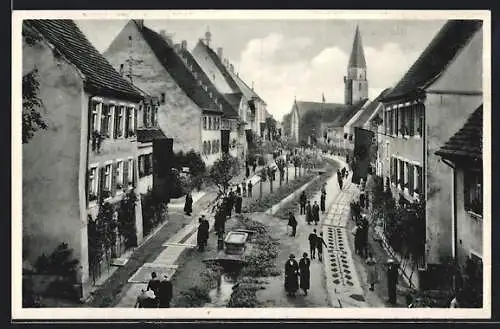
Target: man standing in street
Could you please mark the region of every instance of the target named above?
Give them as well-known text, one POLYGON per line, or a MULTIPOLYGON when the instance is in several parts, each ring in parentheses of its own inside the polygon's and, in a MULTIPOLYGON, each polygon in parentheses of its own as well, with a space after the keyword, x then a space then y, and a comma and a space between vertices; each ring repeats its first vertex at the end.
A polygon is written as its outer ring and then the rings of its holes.
POLYGON ((310 225, 313 220, 313 216, 312 207, 310 203, 310 201, 308 201, 306 207, 306 223, 310 225))
POLYGON ((173 288, 172 284, 166 275, 164 275, 164 276, 160 282, 159 289, 159 307, 162 308, 170 308, 170 304, 173 294, 173 288))
POLYGON ((311 259, 315 259, 315 255, 317 240, 318 238, 316 233, 316 229, 314 229, 312 233, 308 237, 310 248, 311 259))
POLYGON ((388 290, 389 303, 394 306, 397 302, 396 291, 397 291, 398 273, 398 267, 394 260, 392 258, 388 260, 387 264, 388 266, 387 270, 388 290))
POLYGON ((305 192, 304 190, 301 194, 300 199, 300 215, 301 215, 305 214, 306 210, 307 197, 306 196, 305 192))
POLYGON ((337 178, 340 189, 342 189, 343 181, 343 176, 339 168, 337 171, 337 178))
POLYGON ((318 224, 319 220, 319 213, 320 209, 318 203, 317 205, 317 201, 314 201, 314 204, 312 209, 313 213, 313 220, 316 226, 318 224))
POLYGON ((253 194, 252 196, 252 191, 253 185, 251 181, 252 180, 249 180, 248 185, 248 197, 251 198, 252 198, 253 194))
POLYGON ((307 297, 308 292, 307 292, 310 288, 310 267, 311 261, 308 257, 307 253, 303 253, 303 257, 299 262, 300 287, 304 292, 304 293, 307 297))

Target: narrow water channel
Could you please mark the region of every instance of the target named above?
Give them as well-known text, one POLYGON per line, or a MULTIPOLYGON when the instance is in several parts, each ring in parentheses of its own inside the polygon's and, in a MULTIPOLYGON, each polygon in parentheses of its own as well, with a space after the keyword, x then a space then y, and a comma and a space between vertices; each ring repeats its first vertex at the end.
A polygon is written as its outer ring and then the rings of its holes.
POLYGON ((212 289, 209 293, 210 299, 211 297, 211 302, 206 304, 204 307, 227 307, 227 305, 231 296, 233 289, 232 289, 237 279, 227 274, 223 274, 221 279, 221 283, 219 287, 212 289))

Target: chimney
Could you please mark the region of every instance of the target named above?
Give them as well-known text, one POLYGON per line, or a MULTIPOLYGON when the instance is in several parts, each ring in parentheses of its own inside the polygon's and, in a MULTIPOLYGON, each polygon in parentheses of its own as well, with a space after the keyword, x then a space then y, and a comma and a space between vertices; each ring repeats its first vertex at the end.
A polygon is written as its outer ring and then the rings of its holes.
POLYGON ((160 29, 160 34, 163 39, 167 39, 167 37, 166 30, 162 29, 161 31, 160 29))
POLYGON ((186 40, 182 40, 181 45, 181 49, 186 50, 187 48, 187 42, 186 40))
POLYGON ((135 22, 139 29, 140 29, 141 31, 144 26, 144 20, 142 19, 138 19, 140 20, 135 20, 135 22))
POLYGON ((234 73, 234 65, 233 64, 229 64, 229 68, 232 73, 234 73))
POLYGON ((222 47, 218 47, 217 50, 217 54, 218 56, 222 61, 223 57, 223 49, 222 47))
POLYGON ((252 81, 251 85, 251 89, 254 90, 254 81, 252 81))
POLYGON ((175 48, 176 52, 180 52, 181 48, 181 44, 178 44, 178 43, 174 45, 174 50, 175 48))
POLYGON ((122 77, 124 74, 124 64, 120 64, 120 67, 119 72, 122 77))
POLYGON ((226 57, 226 59, 224 59, 224 66, 227 68, 229 65, 229 61, 226 57))

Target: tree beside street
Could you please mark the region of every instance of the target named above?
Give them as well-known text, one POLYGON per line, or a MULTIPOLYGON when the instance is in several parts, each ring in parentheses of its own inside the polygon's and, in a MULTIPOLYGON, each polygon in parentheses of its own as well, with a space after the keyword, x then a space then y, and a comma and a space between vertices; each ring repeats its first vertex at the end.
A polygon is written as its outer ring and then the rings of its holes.
POLYGON ((221 158, 216 161, 210 169, 209 173, 209 177, 212 182, 217 186, 220 195, 225 195, 230 185, 232 179, 239 174, 240 169, 239 164, 237 159, 226 153, 224 153, 221 158))

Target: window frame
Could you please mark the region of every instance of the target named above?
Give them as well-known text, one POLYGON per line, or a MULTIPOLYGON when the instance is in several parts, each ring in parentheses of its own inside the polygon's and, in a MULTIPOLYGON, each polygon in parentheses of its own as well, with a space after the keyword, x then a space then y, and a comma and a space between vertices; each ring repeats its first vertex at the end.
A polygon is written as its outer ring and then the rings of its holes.
MULTIPOLYGON (((483 200, 484 186, 483 177, 483 173, 482 169, 476 168, 468 168, 462 170, 463 180, 463 192, 462 190, 464 200, 463 204, 465 211, 478 217, 482 218, 484 209, 483 200), (479 195, 477 199, 478 204, 481 209, 474 209, 474 206, 471 204, 476 200, 471 200, 471 193, 470 184, 472 183, 472 179, 471 174, 473 174, 475 179, 474 180, 475 187, 476 189, 478 184, 480 185, 479 190, 479 195)), ((477 194, 476 190, 473 194, 477 194)))
POLYGON ((97 203, 98 194, 99 174, 99 166, 96 164, 92 164, 94 165, 90 165, 88 171, 89 171, 88 178, 88 197, 89 203, 97 203), (94 200, 90 200, 90 195, 92 194, 96 197, 94 200))
POLYGON ((102 189, 103 192, 109 192, 109 196, 104 200, 107 200, 111 198, 112 186, 111 187, 112 182, 113 170, 113 163, 111 162, 106 162, 104 166, 104 185, 102 189))

